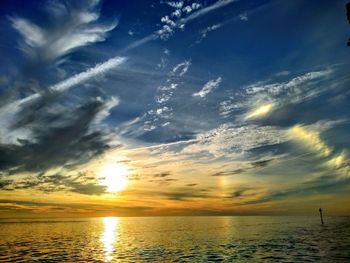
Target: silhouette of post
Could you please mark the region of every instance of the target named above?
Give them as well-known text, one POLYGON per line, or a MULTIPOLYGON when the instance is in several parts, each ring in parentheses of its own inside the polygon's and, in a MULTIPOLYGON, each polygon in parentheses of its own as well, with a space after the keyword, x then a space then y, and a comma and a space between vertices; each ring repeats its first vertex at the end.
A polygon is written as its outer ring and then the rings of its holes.
MULTIPOLYGON (((346 14, 349 25, 350 23, 350 3, 349 1, 346 5, 346 14)), ((347 44, 349 47, 350 45, 350 39, 349 37, 347 44)))
POLYGON ((322 226, 324 224, 323 219, 322 208, 319 208, 319 210, 321 222, 322 226))

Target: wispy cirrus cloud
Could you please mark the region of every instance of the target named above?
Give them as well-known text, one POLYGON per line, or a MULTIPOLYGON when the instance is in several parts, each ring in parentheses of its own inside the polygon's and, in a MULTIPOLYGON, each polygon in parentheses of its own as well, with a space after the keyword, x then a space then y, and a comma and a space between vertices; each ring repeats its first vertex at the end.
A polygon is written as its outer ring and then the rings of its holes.
POLYGON ((216 79, 214 79, 207 82, 200 91, 196 92, 191 95, 194 97, 199 97, 203 98, 205 97, 214 90, 218 88, 222 80, 221 76, 216 79))
MULTIPOLYGON (((329 79, 333 76, 334 70, 330 68, 325 68, 327 69, 316 71, 311 71, 289 79, 285 81, 275 81, 271 80, 259 81, 253 84, 241 87, 239 92, 237 92, 228 99, 221 102, 220 109, 220 114, 224 117, 230 116, 231 113, 238 112, 244 110, 246 114, 245 118, 251 119, 253 117, 266 114, 285 106, 289 104, 297 104, 309 99, 315 98, 330 87, 322 84, 321 88, 318 84, 329 79)), ((288 75, 278 76, 279 77, 287 77, 288 75)))
POLYGON ((219 0, 213 4, 205 7, 202 6, 202 4, 195 2, 191 4, 185 5, 184 1, 173 2, 175 1, 166 2, 167 4, 175 9, 170 16, 165 16, 160 19, 163 24, 162 28, 155 33, 162 39, 167 40, 171 36, 172 36, 177 29, 184 30, 187 23, 188 23, 196 19, 209 13, 239 0, 219 0))
POLYGON ((278 128, 280 127, 251 125, 243 126, 235 126, 232 124, 228 123, 219 126, 219 127, 206 132, 196 135, 196 142, 184 147, 181 152, 185 154, 193 155, 197 155, 201 153, 209 153, 212 157, 217 158, 226 156, 227 158, 232 154, 237 156, 259 147, 278 144, 285 142, 289 140, 285 130, 278 128))
POLYGON ((18 17, 11 17, 13 27, 20 33, 24 40, 20 44, 20 48, 29 56, 34 59, 41 61, 48 61, 56 59, 69 53, 75 49, 81 47, 105 40, 108 32, 114 29, 118 24, 117 20, 110 23, 102 24, 97 23, 100 17, 98 9, 99 0, 89 0, 83 3, 75 3, 55 1, 50 1, 45 4, 45 9, 50 19, 50 23, 45 25, 39 25, 26 19, 18 17))

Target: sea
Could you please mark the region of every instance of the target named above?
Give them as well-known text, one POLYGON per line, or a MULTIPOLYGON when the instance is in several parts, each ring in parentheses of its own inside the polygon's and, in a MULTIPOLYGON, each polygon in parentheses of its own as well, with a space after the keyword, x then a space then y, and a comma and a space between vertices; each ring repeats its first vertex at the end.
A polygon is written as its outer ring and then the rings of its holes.
POLYGON ((59 219, 0 219, 0 262, 294 262, 350 262, 350 217, 325 217, 323 226, 318 217, 295 216, 296 217, 284 216, 186 216, 182 217, 118 217, 59 219))

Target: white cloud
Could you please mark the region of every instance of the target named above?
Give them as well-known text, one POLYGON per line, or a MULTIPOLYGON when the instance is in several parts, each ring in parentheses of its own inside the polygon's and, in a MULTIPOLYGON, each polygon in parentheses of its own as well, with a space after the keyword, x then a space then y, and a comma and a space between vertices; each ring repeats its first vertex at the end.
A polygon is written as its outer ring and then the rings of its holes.
POLYGON ((228 156, 229 153, 242 154, 255 148, 270 145, 281 143, 290 140, 285 130, 272 126, 262 126, 252 125, 235 127, 231 124, 224 124, 216 128, 211 130, 197 135, 194 143, 183 148, 182 153, 187 154, 197 154, 206 152, 215 157, 228 156))
POLYGON ((244 13, 239 15, 240 20, 244 21, 248 21, 248 17, 247 13, 244 13))
POLYGON ((203 8, 198 11, 193 13, 187 17, 182 19, 181 18, 181 23, 186 23, 191 21, 199 17, 204 15, 217 9, 225 6, 234 2, 239 1, 237 0, 220 0, 215 3, 207 7, 203 8))
POLYGON ((192 96, 199 97, 203 98, 207 96, 209 93, 218 88, 223 78, 219 77, 215 80, 214 79, 207 82, 200 91, 192 94, 192 96))
POLYGON ((294 89, 308 81, 314 80, 323 77, 327 76, 332 73, 332 70, 325 70, 321 71, 317 71, 309 72, 300 76, 291 79, 291 80, 284 82, 279 82, 271 84, 262 85, 259 83, 247 86, 245 89, 247 94, 255 94, 261 92, 266 92, 272 94, 279 94, 287 90, 289 90, 294 89))
POLYGON ((24 41, 21 45, 22 50, 31 57, 42 60, 53 60, 69 53, 74 49, 98 42, 104 41, 108 32, 114 29, 117 25, 117 20, 107 25, 94 23, 99 19, 100 15, 97 11, 98 0, 90 0, 74 8, 70 5, 55 1, 49 1, 45 7, 52 21, 53 26, 48 27, 36 25, 32 22, 22 18, 16 17, 11 19, 13 27, 22 35, 24 41))
POLYGON ((179 18, 179 16, 180 18, 182 14, 181 9, 176 9, 178 10, 173 11, 171 15, 171 16, 179 18))
POLYGON ((182 76, 187 73, 188 70, 191 65, 191 61, 189 60, 187 60, 183 62, 178 64, 173 68, 172 73, 175 74, 179 74, 177 75, 182 76))
POLYGON ((176 26, 175 22, 168 17, 169 16, 165 16, 161 18, 161 22, 168 24, 168 25, 173 27, 176 26))
MULTIPOLYGON (((276 82, 272 83, 271 79, 264 81, 259 81, 251 85, 245 86, 240 89, 242 90, 231 95, 230 98, 220 103, 220 114, 225 117, 229 116, 233 112, 239 109, 244 109, 250 112, 258 108, 263 105, 272 104, 275 110, 289 104, 296 104, 319 95, 322 92, 329 87, 319 87, 315 88, 316 81, 324 80, 331 75, 333 71, 330 69, 329 70, 313 71, 306 73, 283 82, 276 82)), ((287 76, 286 73, 283 74, 287 76)))
POLYGON ((291 72, 287 70, 283 70, 285 71, 281 71, 275 74, 277 77, 284 76, 288 76, 291 72))
POLYGON ((202 4, 195 2, 193 3, 184 7, 183 8, 184 3, 183 1, 177 2, 165 2, 170 6, 177 9, 171 13, 171 17, 176 18, 175 22, 168 17, 169 16, 162 17, 161 22, 165 23, 160 30, 158 30, 155 34, 163 40, 167 40, 171 36, 173 35, 176 29, 184 30, 186 23, 187 23, 195 19, 204 15, 238 0, 220 0, 215 3, 209 6, 202 8, 202 4), (185 13, 186 17, 182 18, 185 13), (199 11, 192 12, 196 10, 199 11))
POLYGON ((215 30, 221 27, 223 25, 219 24, 215 24, 215 25, 210 26, 203 30, 202 29, 201 35, 202 33, 202 38, 205 38, 207 35, 207 33, 215 30))
POLYGON ((189 4, 188 6, 186 6, 181 10, 184 12, 188 14, 191 12, 192 12, 192 8, 189 4))
POLYGON ((97 126, 101 124, 103 120, 104 120, 110 115, 110 111, 120 103, 120 101, 118 97, 112 96, 110 99, 105 102, 103 108, 99 111, 94 120, 93 123, 94 126, 97 126))
POLYGON ((165 3, 174 8, 175 8, 179 9, 183 7, 184 3, 183 1, 177 1, 179 2, 171 1, 169 2, 167 2, 165 3))
POLYGON ((87 81, 88 80, 99 75, 102 75, 106 73, 112 69, 115 68, 120 65, 126 61, 126 58, 120 57, 115 57, 107 61, 100 64, 97 64, 95 67, 91 68, 84 72, 75 75, 59 83, 49 87, 50 90, 61 92, 65 91, 71 88, 72 87, 87 81))
POLYGON ((171 115, 171 108, 170 108, 166 106, 165 106, 161 108, 159 108, 156 110, 156 114, 164 118, 170 117, 169 116, 170 113, 171 115))
POLYGON ((191 6, 192 10, 196 10, 200 8, 201 6, 201 4, 199 3, 195 3, 197 2, 193 3, 192 4, 191 6))
POLYGON ((175 92, 179 85, 180 84, 176 82, 187 73, 191 64, 191 60, 186 60, 174 66, 172 70, 169 72, 168 77, 165 81, 165 83, 159 87, 158 87, 156 96, 155 97, 155 101, 157 105, 157 108, 154 108, 148 111, 144 118, 144 131, 151 131, 161 126, 164 127, 170 124, 169 120, 173 115, 173 110, 171 106, 169 106, 169 101, 173 96, 175 92))

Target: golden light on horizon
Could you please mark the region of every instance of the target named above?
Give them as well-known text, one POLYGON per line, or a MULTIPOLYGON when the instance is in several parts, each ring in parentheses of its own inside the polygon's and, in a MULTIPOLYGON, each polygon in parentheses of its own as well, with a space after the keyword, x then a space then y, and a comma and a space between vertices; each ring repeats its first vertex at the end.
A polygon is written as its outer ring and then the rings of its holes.
POLYGON ((127 187, 128 183, 128 176, 130 173, 129 167, 125 165, 120 163, 108 163, 103 166, 100 171, 100 175, 102 179, 101 184, 105 185, 107 187, 107 191, 111 193, 115 193, 123 190, 127 187))
POLYGON ((254 110, 249 113, 248 114, 246 118, 247 119, 255 118, 259 118, 265 116, 272 111, 274 105, 271 103, 269 103, 261 106, 254 110))

